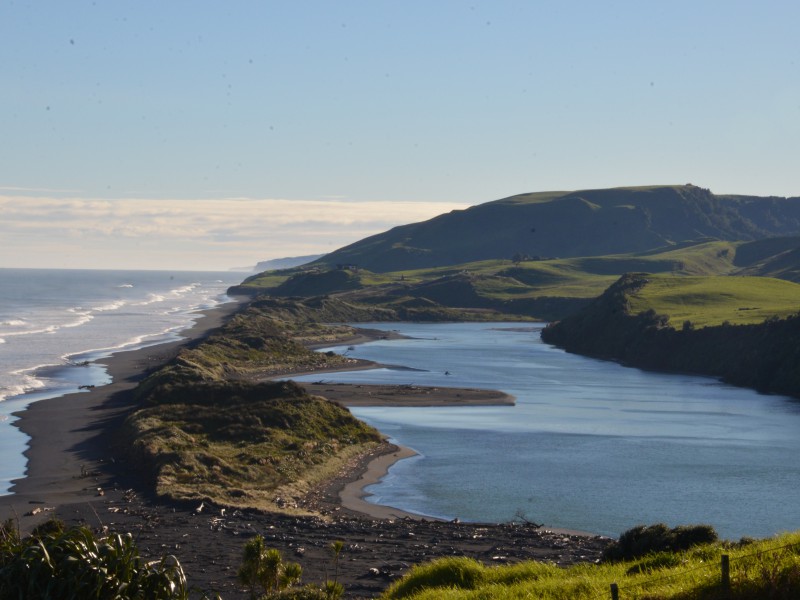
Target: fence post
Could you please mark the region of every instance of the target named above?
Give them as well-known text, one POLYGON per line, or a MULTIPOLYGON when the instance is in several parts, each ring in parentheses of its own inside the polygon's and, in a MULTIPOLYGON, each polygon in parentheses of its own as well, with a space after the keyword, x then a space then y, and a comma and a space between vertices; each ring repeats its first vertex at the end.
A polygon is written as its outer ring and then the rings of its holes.
POLYGON ((724 553, 721 557, 721 586, 723 590, 727 592, 730 591, 730 567, 729 556, 724 553))
POLYGON ((619 592, 618 585, 615 583, 611 583, 610 587, 611 591, 611 599, 614 600, 619 600, 619 592))

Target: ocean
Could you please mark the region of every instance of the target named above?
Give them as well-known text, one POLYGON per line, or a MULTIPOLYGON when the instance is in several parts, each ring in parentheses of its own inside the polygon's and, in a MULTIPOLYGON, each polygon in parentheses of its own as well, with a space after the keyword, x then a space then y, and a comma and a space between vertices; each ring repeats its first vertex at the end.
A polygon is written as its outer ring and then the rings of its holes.
POLYGON ((467 387, 502 390, 516 397, 516 406, 403 408, 391 407, 358 407, 351 412, 419 455, 396 463, 382 481, 368 488, 370 501, 433 517, 481 522, 504 522, 522 518, 552 526, 616 536, 635 525, 665 522, 670 525, 708 523, 727 539, 767 536, 800 528, 800 503, 796 502, 800 476, 800 401, 729 386, 711 378, 644 371, 568 353, 540 341, 541 324, 523 326, 505 323, 377 323, 364 326, 399 331, 410 339, 381 340, 357 346, 324 348, 384 364, 408 367, 310 375, 297 380, 313 381, 467 387))
POLYGON ((37 400, 62 396, 79 390, 80 386, 99 386, 111 382, 105 368, 94 362, 115 352, 136 349, 178 339, 181 331, 191 326, 199 316, 199 312, 230 300, 225 294, 226 289, 244 279, 243 273, 228 272, 132 271, 22 269, 0 269, 0 457, 0 495, 8 493, 11 480, 24 476, 25 462, 23 455, 28 440, 13 424, 15 419, 12 414, 37 400))

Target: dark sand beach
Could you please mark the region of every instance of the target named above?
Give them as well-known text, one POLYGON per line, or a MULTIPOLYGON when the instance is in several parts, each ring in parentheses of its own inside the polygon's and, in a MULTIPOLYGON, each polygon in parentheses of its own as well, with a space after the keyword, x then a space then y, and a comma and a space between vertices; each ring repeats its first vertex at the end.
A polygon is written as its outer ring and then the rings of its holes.
MULTIPOLYGON (((112 384, 32 404, 19 414, 15 425, 30 436, 26 477, 15 481, 11 494, 0 497, 0 519, 16 519, 24 532, 53 515, 69 523, 134 534, 142 555, 153 558, 172 553, 181 561, 191 586, 198 590, 220 593, 223 598, 246 598, 250 595, 235 582, 245 540, 258 533, 288 558, 302 564, 305 582, 320 582, 333 575, 328 545, 337 539, 345 542, 338 575, 350 598, 375 597, 412 564, 440 556, 467 555, 492 564, 530 559, 547 560, 563 565, 596 560, 609 539, 575 532, 549 530, 527 522, 492 524, 442 522, 367 503, 362 488, 380 479, 393 463, 414 452, 387 443, 346 467, 337 477, 309 493, 304 507, 317 511, 320 517, 299 517, 232 510, 206 504, 199 513, 197 507, 164 502, 154 497, 147 483, 110 451, 115 430, 134 407, 131 391, 146 374, 173 357, 182 345, 201 339, 240 306, 235 302, 208 311, 185 335, 186 340, 117 354, 103 361, 113 379, 112 384)), ((376 404, 408 406, 514 403, 512 398, 500 392, 407 386, 332 385, 323 382, 305 385, 310 392, 350 406, 376 404)), ((366 332, 362 338, 345 343, 374 339, 374 333, 366 332)))

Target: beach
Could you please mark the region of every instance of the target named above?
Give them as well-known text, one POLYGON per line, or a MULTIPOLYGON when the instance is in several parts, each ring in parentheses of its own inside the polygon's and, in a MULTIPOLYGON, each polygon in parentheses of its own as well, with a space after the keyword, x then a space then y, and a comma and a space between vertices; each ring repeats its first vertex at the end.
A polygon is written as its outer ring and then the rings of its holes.
POLYGON ((25 454, 27 460, 26 477, 13 481, 12 494, 0 497, 0 516, 23 515, 37 506, 55 506, 84 501, 97 496, 98 488, 109 489, 121 478, 114 468, 115 457, 110 453, 111 441, 108 436, 117 428, 134 405, 129 393, 148 373, 173 358, 184 345, 201 339, 239 308, 241 302, 231 302, 203 312, 204 316, 181 334, 185 339, 130 351, 118 352, 97 362, 105 365, 112 380, 110 384, 32 403, 24 410, 14 414, 19 419, 13 424, 31 438, 25 454))
MULTIPOLYGON (((561 531, 550 531, 525 521, 500 525, 435 521, 366 502, 364 487, 380 479, 394 462, 414 453, 388 443, 350 463, 338 476, 309 493, 304 507, 318 513, 319 517, 299 517, 232 510, 206 505, 200 513, 196 507, 164 502, 153 497, 150 484, 112 453, 113 435, 127 414, 136 407, 131 392, 145 375, 175 356, 180 347, 203 338, 240 307, 232 302, 208 311, 184 335, 185 340, 112 355, 102 360, 112 377, 112 384, 32 404, 19 414, 15 425, 30 437, 26 477, 15 481, 10 495, 0 498, 0 519, 15 519, 24 532, 53 515, 70 524, 82 523, 94 528, 133 533, 143 556, 177 555, 192 586, 230 598, 247 597, 235 578, 245 540, 258 532, 289 559, 303 565, 305 582, 323 581, 330 572, 330 555, 325 546, 336 539, 346 542, 339 574, 349 597, 373 597, 414 563, 440 556, 462 554, 493 563, 533 558, 566 564, 597 559, 608 538, 561 531)), ((443 406, 457 404, 513 403, 513 399, 502 392, 407 386, 332 385, 323 381, 304 385, 309 392, 346 405, 443 406)), ((347 343, 366 341, 384 333, 366 331, 347 343)))

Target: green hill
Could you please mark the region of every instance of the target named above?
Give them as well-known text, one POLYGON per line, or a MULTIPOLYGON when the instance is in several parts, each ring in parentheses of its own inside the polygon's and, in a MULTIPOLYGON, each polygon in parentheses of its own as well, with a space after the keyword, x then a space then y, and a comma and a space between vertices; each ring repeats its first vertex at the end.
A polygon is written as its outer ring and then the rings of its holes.
POLYGON ((586 257, 644 252, 704 238, 733 241, 752 241, 771 237, 800 235, 800 198, 790 198, 717 195, 694 185, 680 185, 523 194, 442 215, 424 222, 401 226, 367 238, 324 256, 313 264, 330 267, 352 265, 378 273, 455 265, 493 259, 511 259, 515 254, 543 258, 586 257))
POLYGON ((583 307, 625 273, 640 272, 688 276, 729 276, 768 277, 800 282, 800 198, 722 196, 690 184, 679 186, 658 186, 524 194, 445 214, 424 222, 405 225, 365 239, 301 267, 257 274, 230 290, 236 294, 309 297, 335 295, 357 304, 384 305, 403 314, 413 307, 415 317, 442 319, 448 309, 492 312, 498 319, 511 314, 551 321, 561 319, 583 307))

